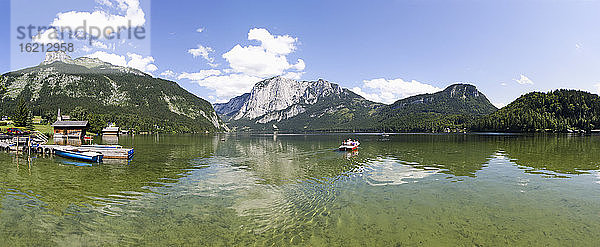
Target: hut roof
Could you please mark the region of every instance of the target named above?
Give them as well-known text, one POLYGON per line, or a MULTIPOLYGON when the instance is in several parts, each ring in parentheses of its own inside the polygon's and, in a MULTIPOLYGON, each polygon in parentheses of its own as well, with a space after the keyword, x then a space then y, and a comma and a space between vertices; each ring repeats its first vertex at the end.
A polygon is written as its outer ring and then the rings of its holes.
POLYGON ((57 121, 51 126, 56 127, 87 127, 88 125, 88 121, 57 121))

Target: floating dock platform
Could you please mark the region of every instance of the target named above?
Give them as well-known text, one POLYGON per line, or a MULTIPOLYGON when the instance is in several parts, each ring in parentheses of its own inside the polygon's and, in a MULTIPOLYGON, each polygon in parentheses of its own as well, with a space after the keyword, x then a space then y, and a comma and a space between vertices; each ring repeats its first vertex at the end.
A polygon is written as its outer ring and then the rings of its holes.
POLYGON ((39 145, 38 147, 34 147, 36 153, 44 153, 53 154, 57 149, 62 150, 68 150, 80 152, 94 152, 101 153, 104 157, 104 159, 132 159, 135 153, 133 148, 125 148, 118 146, 102 146, 98 145, 88 146, 73 146, 51 145, 39 145))
POLYGON ((74 146, 54 145, 49 145, 43 144, 37 145, 33 145, 29 148, 25 145, 19 145, 19 146, 14 143, 0 142, 0 150, 7 151, 17 151, 37 153, 46 154, 55 154, 56 150, 70 150, 80 152, 94 152, 101 153, 105 159, 120 159, 127 160, 132 159, 135 153, 133 148, 124 148, 120 146, 112 145, 113 146, 95 145, 74 146))

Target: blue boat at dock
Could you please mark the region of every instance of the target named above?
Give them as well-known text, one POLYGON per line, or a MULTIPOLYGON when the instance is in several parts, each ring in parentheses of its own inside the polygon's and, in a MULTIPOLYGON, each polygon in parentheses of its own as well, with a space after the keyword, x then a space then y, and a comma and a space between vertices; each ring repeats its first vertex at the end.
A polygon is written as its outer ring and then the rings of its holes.
POLYGON ((55 149, 54 154, 55 152, 55 155, 67 158, 85 161, 90 162, 100 163, 103 159, 103 155, 101 153, 93 152, 81 152, 58 149, 55 149))

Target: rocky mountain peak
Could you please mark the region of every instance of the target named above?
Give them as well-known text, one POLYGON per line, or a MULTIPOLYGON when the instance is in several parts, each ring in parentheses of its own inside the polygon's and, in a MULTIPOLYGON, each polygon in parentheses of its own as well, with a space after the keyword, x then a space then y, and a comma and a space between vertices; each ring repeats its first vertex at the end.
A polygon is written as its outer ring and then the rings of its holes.
POLYGON ((43 62, 41 64, 43 65, 52 63, 58 61, 66 63, 70 63, 74 60, 72 58, 63 51, 58 51, 54 52, 48 52, 45 54, 45 58, 43 62))
POLYGON ((56 52, 47 52, 44 61, 39 65, 49 65, 55 62, 61 62, 66 64, 77 65, 85 67, 89 69, 100 68, 89 72, 91 72, 98 74, 102 74, 108 72, 109 70, 114 71, 118 71, 122 73, 128 73, 140 76, 149 76, 149 74, 134 68, 130 67, 115 65, 101 60, 97 58, 85 57, 81 57, 73 59, 63 51, 58 51, 56 52))
POLYGON ((105 64, 107 63, 97 58, 84 57, 80 57, 74 60, 84 62, 91 63, 105 64))
POLYGON ((340 98, 345 94, 344 90, 336 84, 328 82, 322 79, 315 81, 299 81, 279 76, 276 76, 256 83, 251 92, 234 98, 227 103, 214 105, 215 110, 222 115, 226 115, 233 120, 248 119, 257 119, 258 122, 265 122, 290 118, 304 112, 307 106, 317 103, 319 100, 332 97, 340 98))
POLYGON ((294 80, 279 76, 269 78, 259 82, 254 85, 253 90, 259 90, 263 88, 264 87, 281 87, 292 86, 296 81, 294 80))
POLYGON ((470 84, 466 84, 458 83, 459 84, 455 84, 448 86, 445 90, 444 88, 443 92, 449 94, 450 97, 461 98, 471 98, 478 97, 482 94, 477 90, 476 86, 470 84))
POLYGON ((104 66, 116 68, 121 68, 125 69, 125 67, 120 67, 103 61, 97 58, 84 57, 80 57, 73 60, 73 63, 77 65, 83 66, 88 68, 92 68, 102 66, 104 66))
POLYGON ((245 94, 235 97, 231 99, 226 103, 217 103, 213 105, 214 108, 217 113, 223 115, 228 116, 239 111, 243 106, 250 96, 250 93, 245 93, 245 94))

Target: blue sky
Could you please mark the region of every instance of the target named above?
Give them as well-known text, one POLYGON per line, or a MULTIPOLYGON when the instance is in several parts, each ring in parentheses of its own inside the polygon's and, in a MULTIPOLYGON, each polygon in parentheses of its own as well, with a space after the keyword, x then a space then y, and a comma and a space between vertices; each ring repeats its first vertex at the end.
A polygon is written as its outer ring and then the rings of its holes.
MULTIPOLYGON (((326 79, 358 92, 371 99, 388 103, 410 95, 438 90, 456 82, 473 83, 497 105, 506 104, 528 91, 546 91, 559 88, 576 88, 598 93, 600 82, 600 4, 596 1, 274 1, 139 1, 149 38, 139 41, 100 45, 83 48, 80 43, 71 55, 75 57, 93 54, 98 58, 147 71, 155 76, 177 81, 181 86, 212 102, 220 102, 247 91, 257 80, 278 74, 304 80, 326 79)), ((19 54, 14 39, 14 29, 17 23, 50 24, 59 13, 101 11, 117 16, 126 16, 126 10, 114 7, 121 3, 130 4, 138 0, 69 0, 65 1, 17 0, 11 2, 3 0, 0 7, 8 13, 1 16, 1 26, 12 35, 0 37, 1 54, 0 70, 5 71, 39 64, 44 54, 19 54)))

